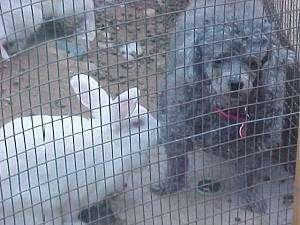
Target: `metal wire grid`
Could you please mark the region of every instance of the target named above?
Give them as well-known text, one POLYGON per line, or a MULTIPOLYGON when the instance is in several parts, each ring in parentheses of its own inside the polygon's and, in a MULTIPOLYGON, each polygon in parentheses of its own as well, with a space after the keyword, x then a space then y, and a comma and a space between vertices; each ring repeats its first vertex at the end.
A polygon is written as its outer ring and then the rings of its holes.
MULTIPOLYGON (((68 25, 64 22, 57 25, 62 24, 61 34, 54 34, 54 39, 47 36, 58 30, 55 23, 34 34, 34 39, 38 39, 35 34, 42 36, 42 41, 34 40, 34 44, 24 50, 19 49, 9 62, 2 60, 1 99, 2 124, 21 116, 45 114, 50 115, 81 115, 92 116, 91 112, 77 103, 69 85, 70 75, 83 72, 98 78, 102 87, 109 93, 118 94, 135 86, 143 91, 137 102, 149 110, 150 114, 155 115, 158 107, 157 103, 158 85, 164 82, 164 74, 169 60, 164 56, 174 49, 168 49, 170 31, 167 27, 175 24, 174 19, 181 13, 185 13, 185 4, 170 1, 158 2, 157 10, 154 3, 142 0, 123 2, 96 2, 97 40, 88 51, 86 56, 81 54, 87 42, 80 43, 76 35, 65 33, 68 25), (127 52, 130 45, 125 45, 125 59, 121 57, 124 51, 123 45, 136 42, 143 42, 143 54, 131 59, 127 52), (156 9, 155 15, 148 9, 156 9), (72 50, 72 43, 76 46, 72 50), (46 31, 50 27, 52 31, 46 31), (61 53, 67 49, 66 53, 61 53)), ((264 216, 243 211, 234 204, 236 193, 232 180, 236 175, 225 176, 228 167, 235 163, 234 159, 221 160, 196 147, 192 153, 182 152, 189 155, 191 168, 185 172, 188 176, 189 182, 186 188, 172 195, 158 196, 150 193, 149 185, 155 181, 164 179, 167 160, 163 152, 165 143, 161 143, 162 159, 148 164, 153 171, 145 165, 138 167, 133 175, 125 178, 125 171, 121 170, 118 174, 113 173, 109 176, 104 176, 107 181, 110 177, 115 180, 120 175, 128 187, 124 187, 123 192, 114 199, 107 198, 109 203, 94 206, 90 203, 79 209, 70 207, 63 215, 57 214, 52 205, 44 202, 44 208, 40 208, 40 201, 24 208, 32 212, 33 217, 20 220, 19 223, 38 224, 30 220, 35 217, 41 221, 51 218, 43 218, 49 208, 55 222, 60 225, 70 212, 76 215, 80 213, 83 222, 94 220, 100 223, 143 224, 231 224, 251 222, 255 224, 290 224, 291 205, 280 208, 280 202, 290 202, 289 182, 292 178, 293 170, 289 167, 292 173, 267 182, 272 186, 263 193, 269 204, 273 203, 271 199, 277 198, 277 206, 270 208, 264 216), (208 174, 212 177, 216 176, 220 184, 226 184, 226 191, 220 195, 200 197, 196 192, 197 182, 208 174), (271 189, 278 186, 275 195, 271 189), (278 185, 278 180, 287 181, 278 185), (92 205, 89 211, 85 208, 92 205)), ((289 165, 294 162, 295 156, 298 103, 298 75, 296 65, 284 82, 288 91, 284 98, 287 110, 283 116, 289 122, 283 130, 286 143, 273 151, 277 162, 263 168, 269 174, 276 166, 289 165)), ((272 33, 281 33, 290 34, 292 30, 297 32, 297 25, 284 24, 282 15, 298 14, 299 8, 294 6, 291 11, 286 7, 277 7, 275 1, 274 6, 279 12, 272 11, 272 16, 279 19, 278 27, 273 27, 272 33)), ((54 129, 55 121, 40 121, 42 139, 34 139, 40 143, 33 143, 19 163, 26 163, 31 157, 35 159, 38 147, 44 147, 45 129, 49 123, 53 137, 57 131, 54 129)), ((13 222, 3 223, 13 215, 22 214, 24 209, 20 208, 18 212, 13 209, 11 215, 4 214, 8 210, 6 203, 19 195, 7 196, 3 194, 11 191, 1 189, 2 213, 1 224, 13 224, 13 222)), ((71 190, 58 190, 55 195, 49 191, 50 199, 59 198, 61 207, 68 206, 63 204, 71 190)), ((75 177, 79 174, 88 182, 87 171, 95 167, 76 169, 75 177)), ((65 137, 64 133, 61 138, 64 150, 68 147, 65 143, 69 136, 74 144, 77 138, 70 134, 65 137)), ((73 176, 67 172, 61 176, 57 173, 51 181, 58 182, 59 179, 67 179, 73 176)), ((37 189, 40 199, 43 194, 39 187, 42 182, 38 180, 34 187, 27 187, 33 191, 37 189)), ((296 40, 290 36, 285 37, 290 46, 297 50, 296 40)), ((6 179, 2 173, 1 182, 13 182, 8 170, 6 179)), ((3 151, 9 151, 9 146, 5 143, 10 137, 5 136, 3 151)), ((99 202, 103 191, 96 189, 99 202)), ((67 160, 68 155, 63 149, 62 159, 67 160)), ((1 160, 2 164, 9 161, 5 155, 1 160)), ((76 134, 80 135, 89 131, 82 129, 76 134)), ((112 192, 104 185, 104 193, 112 192)), ((18 134, 14 127, 12 139, 18 134)), ((102 164, 93 158, 96 165, 100 167, 102 164)), ((199 136, 199 133, 181 139, 199 136)), ((219 131, 219 127, 206 132, 219 131)), ((16 177, 21 177, 21 172, 17 171, 16 177)), ((20 180, 17 184, 21 188, 23 184, 20 180)), ((51 161, 58 162, 56 155, 51 161)), ((93 138, 91 147, 96 147, 93 138)), ((192 98, 191 102, 197 102, 197 98, 192 98)), ((215 44, 219 41, 213 40, 210 44, 215 44)), ((134 46, 136 53, 139 45, 134 46)), ((46 176, 45 184, 50 181, 46 176)), ((219 3, 225 7, 228 3, 219 3)), ((213 115, 210 111, 206 116, 213 115)), ((29 196, 31 202, 34 196, 29 196)), ((23 24, 27 25, 23 17, 23 24)), ((261 189, 263 185, 256 185, 261 189)), ((102 129, 102 124, 97 127, 102 129)), ((22 204, 27 202, 22 199, 22 204)), ((56 117, 59 123, 60 118, 56 117)), ((287 47, 284 43, 283 48, 287 47)))

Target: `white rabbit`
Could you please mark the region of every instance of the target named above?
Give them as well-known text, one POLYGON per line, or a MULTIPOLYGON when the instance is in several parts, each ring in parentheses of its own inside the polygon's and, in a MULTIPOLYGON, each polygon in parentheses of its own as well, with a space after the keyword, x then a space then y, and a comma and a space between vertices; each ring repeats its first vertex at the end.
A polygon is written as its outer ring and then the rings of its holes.
POLYGON ((4 125, 0 132, 0 224, 12 225, 50 224, 83 224, 78 218, 79 211, 104 199, 105 196, 123 188, 123 172, 142 166, 148 158, 147 149, 154 148, 157 142, 157 120, 151 116, 145 108, 137 104, 138 91, 135 87, 121 94, 115 100, 111 100, 105 91, 99 87, 96 81, 87 75, 79 75, 71 78, 71 85, 83 104, 93 110, 93 119, 87 119, 80 116, 51 116, 43 115, 18 118, 4 125), (114 124, 101 125, 104 121, 108 122, 111 115, 114 124), (123 120, 119 123, 119 117, 123 120))
POLYGON ((30 0, 0 0, 1 9, 0 20, 0 45, 1 55, 4 60, 10 58, 5 48, 5 46, 10 42, 17 42, 19 50, 25 46, 26 39, 30 37, 33 33, 39 27, 43 20, 42 12, 39 4, 34 4, 30 5, 30 0))
MULTIPOLYGON (((81 19, 81 21, 78 31, 84 34, 79 35, 82 39, 86 39, 87 36, 88 43, 94 40, 96 36, 96 30, 94 10, 95 6, 94 4, 94 0, 42 0, 42 5, 43 17, 46 19, 54 18, 52 19, 74 16, 81 19)), ((36 2, 41 2, 41 0, 33 0, 36 2)))
POLYGON ((18 46, 18 49, 23 49, 26 43, 26 41, 41 25, 46 19, 52 19, 68 17, 73 15, 82 19, 79 30, 82 34, 79 36, 85 40, 87 36, 88 43, 94 40, 96 35, 95 31, 94 2, 93 0, 0 0, 1 9, 0 18, 0 45, 1 55, 3 59, 9 59, 9 55, 4 47, 11 42, 17 42, 18 46))

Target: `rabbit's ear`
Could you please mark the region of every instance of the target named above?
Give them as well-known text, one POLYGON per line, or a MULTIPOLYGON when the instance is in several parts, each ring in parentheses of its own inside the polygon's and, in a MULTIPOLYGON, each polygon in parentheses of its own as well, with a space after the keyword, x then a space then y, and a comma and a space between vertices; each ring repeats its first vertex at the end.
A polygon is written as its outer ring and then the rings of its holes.
POLYGON ((9 55, 6 50, 2 43, 1 42, 0 47, 1 55, 2 59, 7 60, 10 58, 9 55))
POLYGON ((120 115, 121 119, 125 119, 129 117, 133 113, 136 108, 138 103, 138 99, 139 91, 137 88, 132 88, 127 91, 126 91, 119 95, 118 99, 120 104, 120 115))
POLYGON ((83 105, 90 109, 95 109, 100 107, 100 105, 104 106, 109 104, 109 97, 105 90, 103 89, 99 86, 97 81, 88 75, 80 74, 79 75, 73 76, 70 81, 70 83, 74 91, 77 95, 77 96, 83 105), (100 90, 100 95, 99 93, 100 90))

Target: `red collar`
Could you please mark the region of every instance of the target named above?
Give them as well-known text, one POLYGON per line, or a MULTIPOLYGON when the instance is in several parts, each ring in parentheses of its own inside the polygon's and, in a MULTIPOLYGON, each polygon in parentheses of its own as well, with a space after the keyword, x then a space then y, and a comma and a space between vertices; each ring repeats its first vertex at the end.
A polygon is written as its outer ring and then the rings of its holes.
POLYGON ((217 107, 214 107, 214 111, 220 118, 227 119, 233 122, 242 123, 242 124, 239 129, 239 135, 241 138, 245 138, 247 135, 247 123, 244 122, 247 122, 247 115, 243 116, 238 113, 235 115, 230 113, 230 110, 223 110, 217 107))

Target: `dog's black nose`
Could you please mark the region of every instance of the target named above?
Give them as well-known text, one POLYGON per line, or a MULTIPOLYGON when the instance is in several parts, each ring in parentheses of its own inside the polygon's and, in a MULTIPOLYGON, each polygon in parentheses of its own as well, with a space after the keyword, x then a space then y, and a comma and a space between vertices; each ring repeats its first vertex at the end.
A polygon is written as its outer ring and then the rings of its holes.
POLYGON ((236 91, 243 88, 244 86, 243 82, 239 81, 229 81, 230 91, 236 91))

